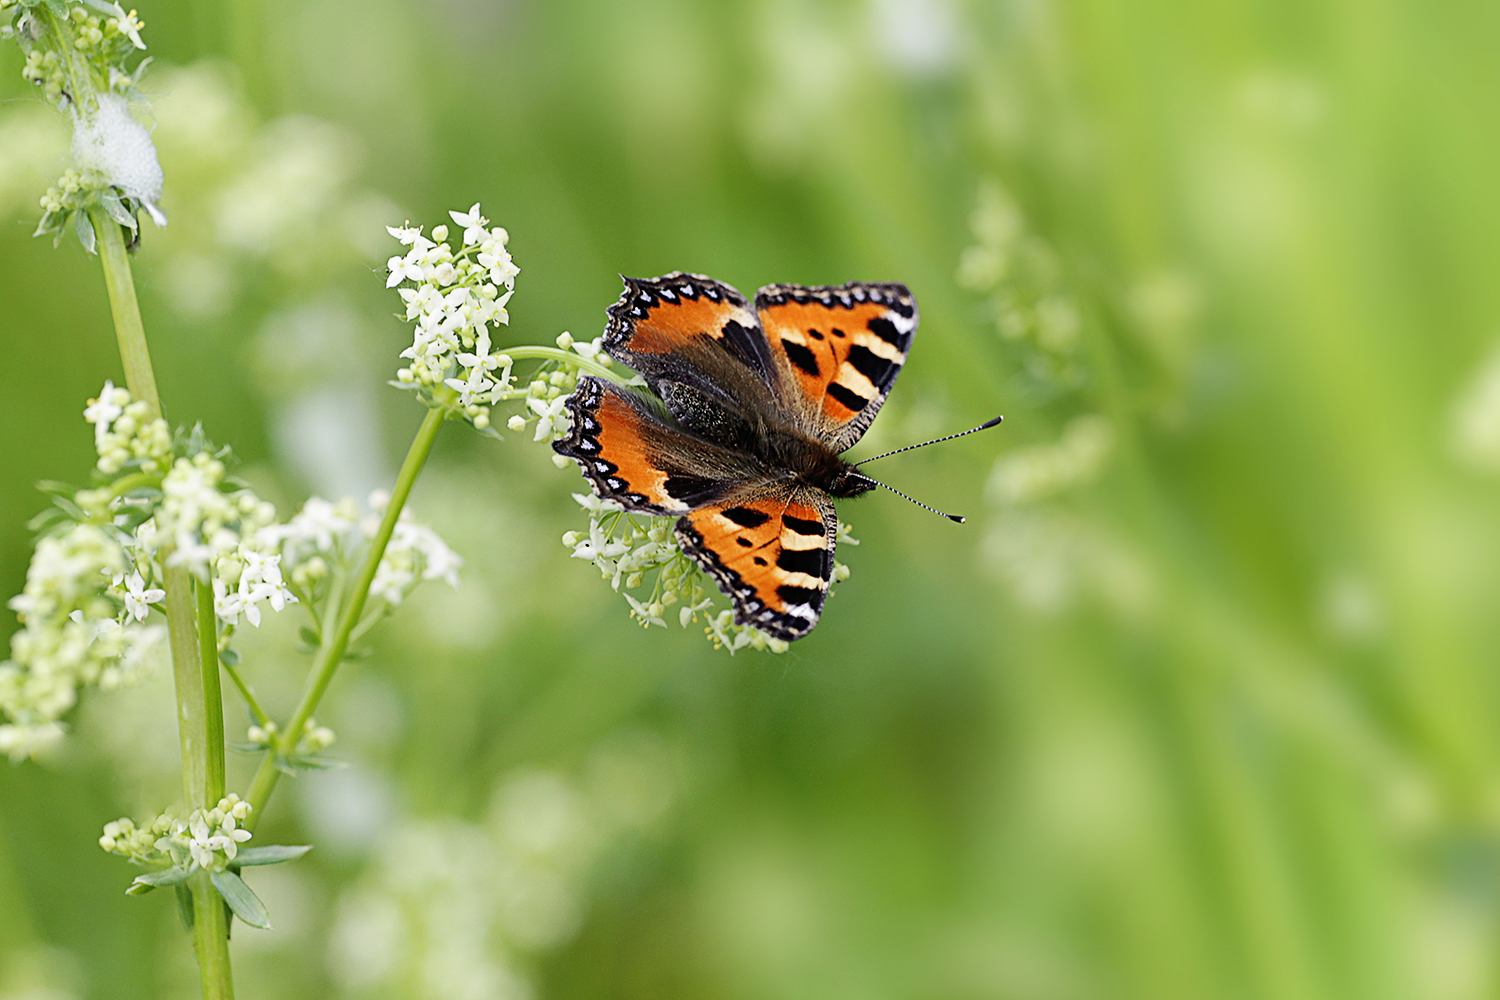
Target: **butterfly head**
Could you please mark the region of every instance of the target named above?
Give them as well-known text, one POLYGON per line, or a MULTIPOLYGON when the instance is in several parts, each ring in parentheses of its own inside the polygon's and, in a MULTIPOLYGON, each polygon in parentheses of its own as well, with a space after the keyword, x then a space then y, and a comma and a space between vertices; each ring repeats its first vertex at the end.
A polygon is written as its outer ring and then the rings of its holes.
POLYGON ((877 482, 862 474, 851 464, 840 462, 839 466, 825 482, 824 487, 831 496, 838 498, 846 498, 855 497, 871 491, 877 487, 877 482))

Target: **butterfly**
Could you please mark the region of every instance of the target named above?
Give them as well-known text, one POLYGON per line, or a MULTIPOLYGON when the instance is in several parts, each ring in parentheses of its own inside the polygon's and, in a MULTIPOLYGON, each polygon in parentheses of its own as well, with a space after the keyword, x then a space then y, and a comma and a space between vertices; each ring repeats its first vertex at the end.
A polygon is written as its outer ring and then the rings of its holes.
POLYGON ((752 306, 734 287, 702 275, 676 272, 653 279, 624 278, 625 292, 609 310, 603 350, 644 377, 651 396, 594 376, 583 376, 565 404, 571 415, 571 430, 552 447, 577 462, 596 494, 636 513, 677 517, 676 538, 733 602, 736 623, 754 626, 782 641, 806 636, 819 620, 832 574, 837 520, 833 499, 859 496, 877 485, 839 457, 859 440, 883 404, 907 356, 919 319, 915 299, 903 284, 851 282, 841 286, 768 285, 758 290, 752 306))

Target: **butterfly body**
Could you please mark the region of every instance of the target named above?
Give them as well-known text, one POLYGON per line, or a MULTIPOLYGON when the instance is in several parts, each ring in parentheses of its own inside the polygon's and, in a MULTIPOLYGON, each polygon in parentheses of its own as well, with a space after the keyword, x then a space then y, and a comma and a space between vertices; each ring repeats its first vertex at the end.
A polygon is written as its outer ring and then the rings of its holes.
POLYGON ((596 493, 634 512, 679 517, 676 537, 733 601, 737 622, 754 625, 779 639, 799 639, 816 625, 831 576, 837 519, 831 498, 855 497, 875 487, 839 456, 859 439, 886 397, 903 362, 917 323, 916 303, 903 285, 854 283, 827 287, 771 285, 758 291, 753 308, 734 288, 704 276, 676 272, 653 280, 625 279, 626 291, 610 311, 603 348, 643 376, 653 395, 637 393, 592 376, 584 377, 567 403, 574 424, 554 448, 577 462, 596 493))

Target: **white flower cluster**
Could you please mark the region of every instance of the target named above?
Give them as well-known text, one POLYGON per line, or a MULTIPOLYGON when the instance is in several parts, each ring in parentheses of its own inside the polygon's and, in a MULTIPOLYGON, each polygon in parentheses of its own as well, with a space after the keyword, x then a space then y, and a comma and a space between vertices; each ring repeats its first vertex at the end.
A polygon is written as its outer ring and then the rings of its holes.
POLYGON ((241 614, 256 628, 261 624, 261 603, 267 603, 278 613, 289 603, 297 603, 298 599, 287 586, 280 569, 282 555, 269 553, 254 543, 241 542, 234 553, 216 560, 212 582, 216 617, 229 625, 237 625, 241 614))
MULTIPOLYGON (((332 728, 319 725, 315 718, 309 717, 303 727, 292 753, 299 755, 309 755, 316 754, 332 746, 338 740, 332 728)), ((280 728, 275 721, 268 721, 263 725, 251 725, 247 731, 247 741, 259 749, 271 749, 275 747, 280 728)))
MULTIPOLYGON (((717 588, 710 585, 698 564, 679 547, 669 519, 627 514, 617 503, 589 494, 572 494, 589 516, 588 532, 569 531, 562 536, 562 543, 573 550, 572 557, 591 561, 616 592, 622 592, 631 610, 630 615, 645 627, 666 625, 665 615, 675 604, 678 623, 685 628, 702 614, 706 622, 705 632, 714 646, 734 652, 745 647, 784 653, 789 644, 751 626, 736 624, 732 609, 713 610, 717 588), (651 590, 644 600, 628 592, 645 585, 647 575, 655 570, 651 590)), ((837 536, 839 543, 857 545, 847 524, 839 522, 837 536)), ((848 566, 835 562, 832 582, 840 582, 849 576, 848 566)))
POLYGON ((0 751, 19 761, 63 735, 58 719, 75 704, 80 686, 96 685, 109 690, 137 679, 153 668, 166 636, 162 625, 140 625, 151 603, 161 600, 162 590, 147 587, 139 571, 134 569, 117 533, 93 524, 76 524, 64 532, 40 539, 28 570, 25 590, 10 602, 23 626, 11 639, 11 659, 0 664, 0 717, 12 720, 0 725, 0 751))
POLYGON ((220 800, 213 809, 193 811, 185 821, 168 812, 138 826, 128 817, 105 824, 99 843, 106 852, 119 855, 139 864, 151 867, 176 867, 188 870, 199 868, 210 871, 222 871, 237 856, 239 845, 251 839, 252 833, 241 826, 252 812, 252 806, 232 793, 220 800))
POLYGON ((252 626, 260 626, 262 603, 277 611, 298 600, 282 580, 280 553, 262 537, 262 531, 275 523, 276 508, 247 489, 227 482, 224 463, 204 450, 190 458, 178 458, 162 481, 162 499, 153 519, 137 530, 136 537, 148 551, 155 552, 166 538, 175 546, 166 559, 169 565, 187 565, 200 580, 212 580, 216 614, 226 625, 236 626, 242 614, 252 626))
MULTIPOLYGON (((351 566, 362 553, 362 544, 375 536, 390 499, 388 492, 378 489, 367 498, 372 512, 361 518, 352 498, 333 503, 317 497, 309 498, 300 512, 283 525, 272 525, 259 532, 258 542, 278 551, 294 585, 308 594, 329 572, 331 563, 351 566)), ((433 530, 417 521, 406 507, 402 512, 372 582, 370 593, 392 607, 399 605, 422 580, 442 579, 456 588, 463 561, 433 530)))
MULTIPOLYGON (((501 398, 524 398, 528 412, 513 415, 506 425, 512 432, 519 432, 534 424, 534 442, 552 442, 564 437, 571 431, 571 417, 566 408, 566 401, 576 388, 580 372, 578 365, 562 361, 553 361, 541 366, 524 388, 516 387, 507 391, 501 398)), ((612 360, 602 350, 602 337, 589 341, 578 341, 567 331, 555 338, 559 349, 571 352, 579 358, 606 368, 612 367, 612 360)), ((559 468, 571 468, 573 461, 561 455, 553 455, 553 463, 559 468)))
MULTIPOLYGON (((452 587, 458 587, 458 572, 464 561, 433 530, 417 522, 408 508, 403 508, 370 588, 371 596, 380 598, 392 607, 399 605, 421 580, 443 579, 452 587)), ((374 491, 368 499, 373 512, 361 521, 362 530, 367 537, 373 537, 391 497, 385 491, 374 491)))
POLYGON ((448 226, 437 225, 428 239, 419 228, 387 227, 390 234, 410 249, 403 255, 389 258, 387 287, 399 289, 408 320, 416 321, 414 343, 401 354, 410 364, 398 370, 396 384, 422 392, 429 403, 456 396, 456 408, 480 430, 489 425, 489 405, 500 400, 510 384, 511 358, 492 349, 490 327, 509 323, 506 308, 519 270, 505 246, 509 235, 502 227, 489 228, 477 202, 467 213, 449 212, 454 222, 463 229, 461 245, 456 252, 447 242, 448 226))
POLYGON ((114 475, 128 466, 147 474, 163 472, 169 464, 172 444, 170 431, 165 420, 159 417, 151 418, 149 405, 142 401, 132 400, 129 392, 107 380, 98 397, 91 400, 84 412, 85 420, 94 426, 96 451, 98 455, 97 470, 104 475, 114 475))

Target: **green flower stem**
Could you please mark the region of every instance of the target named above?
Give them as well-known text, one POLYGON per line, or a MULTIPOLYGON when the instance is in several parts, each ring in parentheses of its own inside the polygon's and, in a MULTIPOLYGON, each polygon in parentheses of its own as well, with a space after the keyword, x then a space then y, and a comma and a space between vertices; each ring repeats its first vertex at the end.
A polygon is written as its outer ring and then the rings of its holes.
POLYGON ((217 650, 217 623, 212 585, 195 579, 194 586, 197 597, 197 630, 199 646, 199 662, 205 717, 203 721, 206 743, 210 750, 206 763, 206 773, 201 803, 204 808, 212 808, 224 797, 226 789, 225 762, 225 742, 221 686, 217 650))
POLYGON ((204 1000, 233 1000, 234 994, 232 971, 228 943, 228 929, 229 917, 223 900, 211 882, 209 871, 198 869, 187 882, 194 903, 194 921, 193 930, 194 948, 199 964, 204 1000))
POLYGON ((102 207, 96 204, 88 209, 95 232, 127 385, 132 397, 147 402, 152 409, 152 417, 161 416, 161 408, 152 365, 138 305, 129 260, 119 224, 110 219, 102 207))
POLYGON ((428 412, 411 445, 399 473, 388 505, 376 535, 372 540, 366 560, 331 633, 324 633, 302 699, 287 727, 274 738, 272 747, 263 759, 246 797, 253 809, 244 826, 253 830, 263 813, 264 807, 281 776, 276 757, 294 752, 308 718, 312 716, 345 654, 354 631, 361 618, 375 574, 414 484, 430 453, 447 413, 442 408, 431 408, 428 412))
MULTIPOLYGON (((160 553, 164 569, 165 604, 176 693, 185 800, 189 809, 212 808, 225 793, 225 773, 222 704, 216 655, 205 660, 202 650, 216 647, 211 590, 199 586, 188 567, 171 565, 172 546, 168 545, 160 553), (207 626, 200 631, 200 614, 206 604, 207 626)), ((161 407, 121 228, 97 206, 90 209, 127 385, 133 397, 147 403, 154 417, 161 415, 161 407)), ((224 905, 204 873, 198 873, 190 887, 194 901, 194 943, 205 1000, 232 1000, 234 995, 224 905)))
POLYGON ((251 712, 256 724, 264 727, 269 720, 269 716, 263 710, 249 685, 243 679, 235 667, 224 661, 222 665, 224 669, 229 675, 235 686, 251 712))
POLYGON ((109 486, 110 499, 115 499, 134 489, 145 488, 159 488, 164 477, 160 474, 138 472, 121 477, 109 486))
POLYGON ((509 356, 514 360, 527 360, 536 359, 560 361, 577 367, 583 370, 621 385, 627 384, 629 377, 613 370, 596 361, 570 351, 542 346, 524 346, 512 348, 498 348, 498 352, 509 356))
POLYGON ((37 4, 31 8, 48 30, 56 35, 57 41, 52 47, 63 60, 66 68, 66 91, 73 101, 86 108, 91 106, 103 81, 99 80, 89 62, 77 45, 72 25, 66 16, 60 16, 46 4, 37 4))

